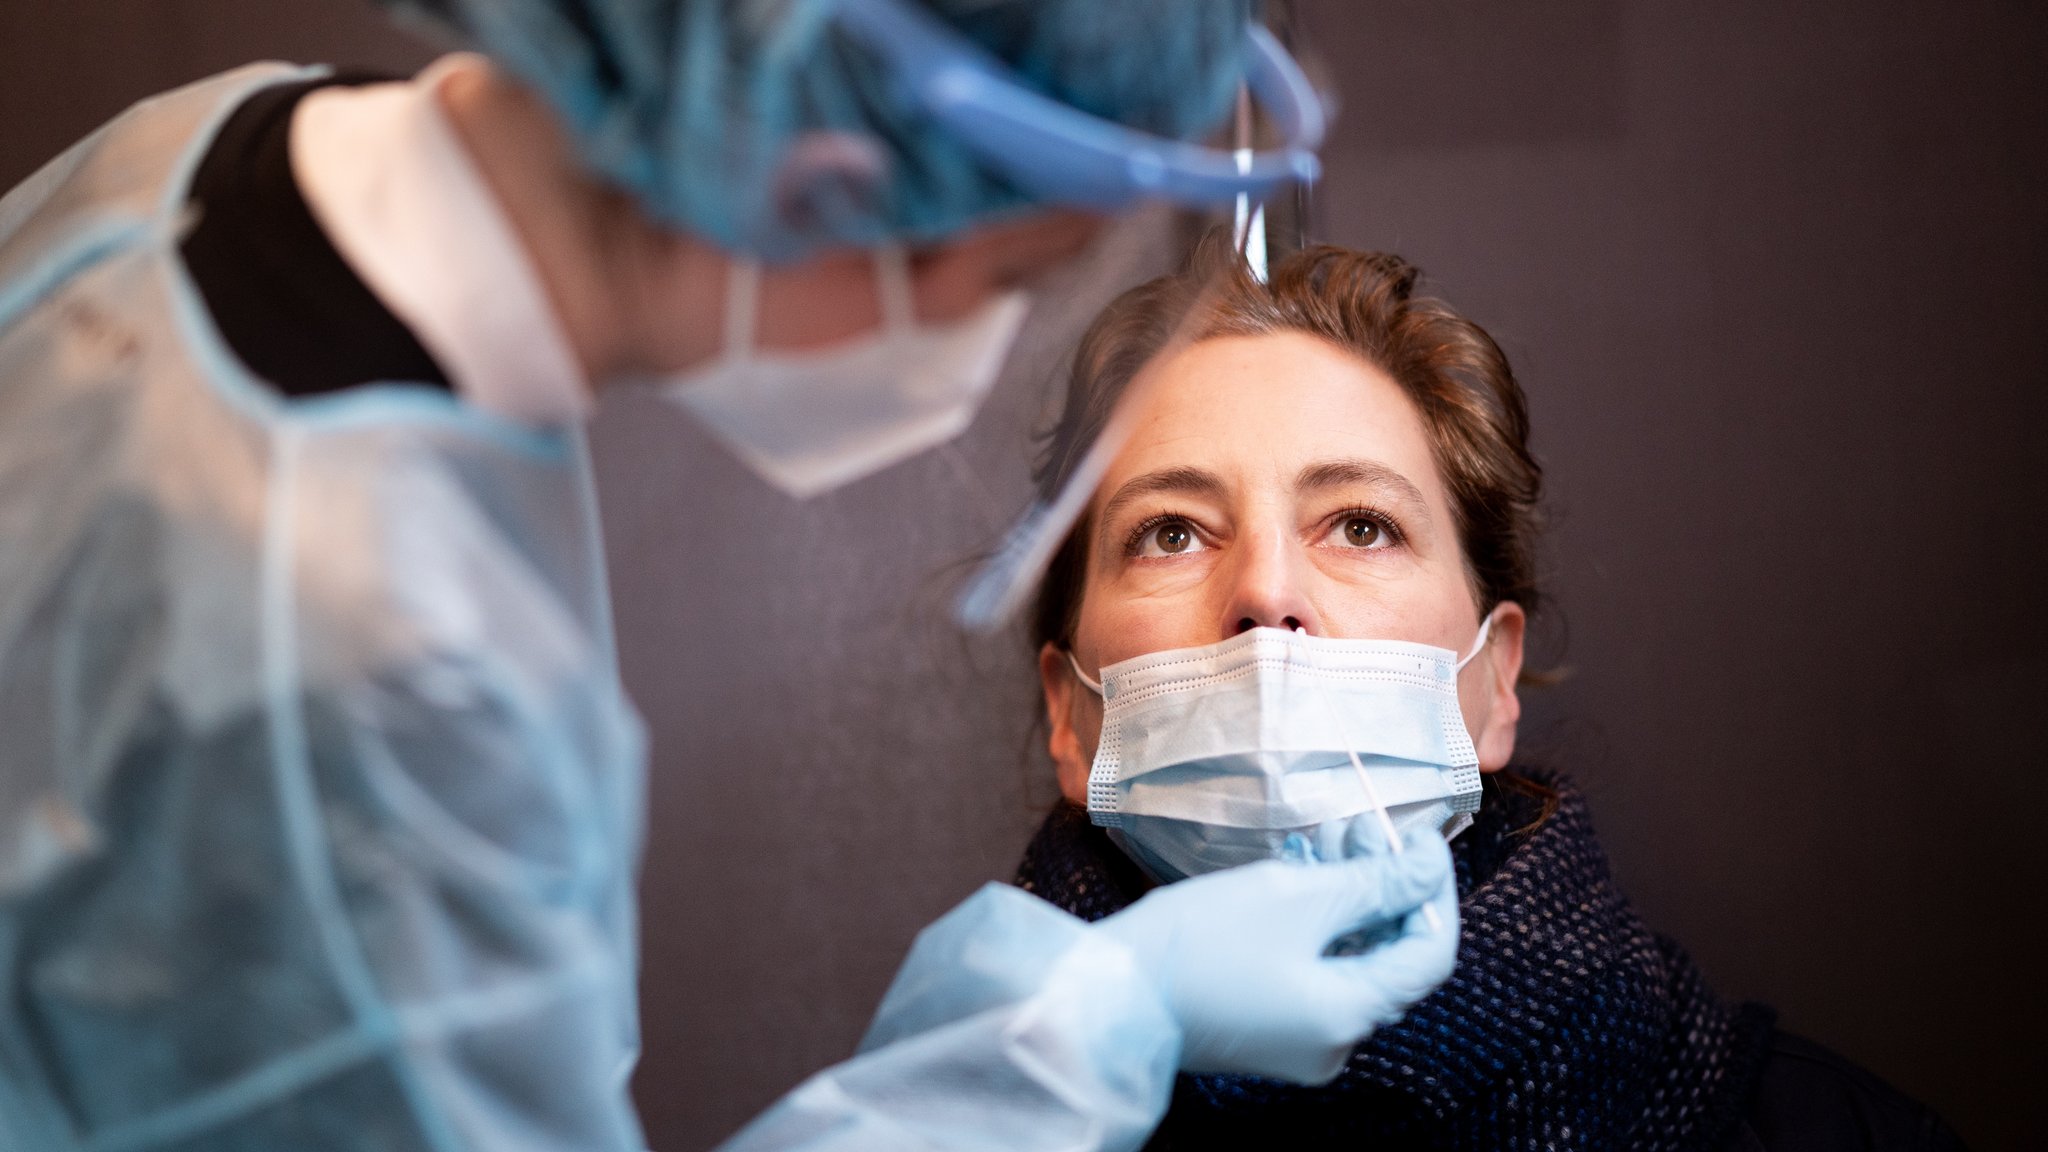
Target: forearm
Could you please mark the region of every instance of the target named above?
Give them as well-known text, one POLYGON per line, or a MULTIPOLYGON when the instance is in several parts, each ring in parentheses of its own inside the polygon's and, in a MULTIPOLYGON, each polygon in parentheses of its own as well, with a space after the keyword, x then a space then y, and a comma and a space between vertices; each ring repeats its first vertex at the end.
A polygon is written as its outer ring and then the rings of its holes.
POLYGON ((812 1077, 727 1144, 724 1152, 838 1152, 843 1149, 1099 1150, 1107 1152, 1136 1148, 1156 1126, 1168 1102, 1179 1054, 1180 1028, 1128 949, 1105 934, 1015 888, 991 884, 922 934, 883 1003, 858 1056, 812 1077))

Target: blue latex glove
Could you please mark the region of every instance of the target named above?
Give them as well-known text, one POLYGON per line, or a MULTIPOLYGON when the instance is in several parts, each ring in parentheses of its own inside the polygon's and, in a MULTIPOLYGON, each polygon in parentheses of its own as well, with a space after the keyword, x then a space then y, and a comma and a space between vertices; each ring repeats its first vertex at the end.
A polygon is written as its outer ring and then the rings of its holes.
POLYGON ((1433 830, 1417 829, 1400 857, 1381 852, 1338 863, 1263 862, 1168 884, 1094 926, 1124 943, 1151 977, 1184 1031, 1180 1065, 1186 1071, 1247 1073, 1312 1084, 1326 1082, 1340 1071, 1353 1048, 1381 1025, 1390 1024, 1450 976, 1459 939, 1456 897, 1447 843, 1433 830), (1352 957, 1325 954, 1332 941, 1376 922, 1395 928, 1391 939, 1352 957), (1429 925, 1423 906, 1434 906, 1441 927, 1429 925))

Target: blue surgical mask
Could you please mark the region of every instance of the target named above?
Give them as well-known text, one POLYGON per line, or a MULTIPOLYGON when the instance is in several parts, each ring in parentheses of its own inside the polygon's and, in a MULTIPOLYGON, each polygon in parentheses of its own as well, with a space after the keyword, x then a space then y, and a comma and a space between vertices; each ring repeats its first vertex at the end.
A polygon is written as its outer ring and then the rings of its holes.
POLYGON ((1104 700, 1103 728, 1087 786, 1092 821, 1158 879, 1165 882, 1274 857, 1340 859, 1383 848, 1387 836, 1425 825, 1452 837, 1469 825, 1481 799, 1478 759, 1458 705, 1457 672, 1483 647, 1490 629, 1489 615, 1467 657, 1434 646, 1396 641, 1331 639, 1263 627, 1210 646, 1153 653, 1105 667, 1099 684, 1074 669, 1104 700))

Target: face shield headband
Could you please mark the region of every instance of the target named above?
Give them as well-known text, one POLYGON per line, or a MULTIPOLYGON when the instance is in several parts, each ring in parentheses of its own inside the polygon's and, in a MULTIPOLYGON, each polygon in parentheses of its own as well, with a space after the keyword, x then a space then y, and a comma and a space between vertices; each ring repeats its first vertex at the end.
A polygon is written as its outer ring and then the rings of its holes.
POLYGON ((1110 212, 1150 197, 1198 207, 1229 203, 1242 194, 1259 199, 1286 181, 1313 182, 1321 172, 1315 152, 1324 135, 1326 119, 1320 99, 1298 65, 1270 32, 1255 23, 1246 27, 1246 85, 1285 139, 1280 149, 1249 155, 1147 134, 1086 113, 1032 90, 994 56, 907 0, 840 0, 833 14, 837 25, 889 64, 902 93, 975 153, 976 157, 1037 200, 1110 212))

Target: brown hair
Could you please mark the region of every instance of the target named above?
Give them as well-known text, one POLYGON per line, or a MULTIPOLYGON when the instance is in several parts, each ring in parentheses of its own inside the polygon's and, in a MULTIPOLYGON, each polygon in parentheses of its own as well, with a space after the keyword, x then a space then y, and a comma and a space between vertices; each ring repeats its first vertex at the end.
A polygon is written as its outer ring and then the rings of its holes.
MULTIPOLYGON (((1503 601, 1516 601, 1533 619, 1541 603, 1534 558, 1541 529, 1541 468, 1529 451, 1526 401, 1502 350, 1484 330, 1436 299, 1412 295, 1420 271, 1398 256, 1315 245, 1273 266, 1268 283, 1259 283, 1220 234, 1209 237, 1181 271, 1126 291, 1095 320, 1075 354, 1064 414, 1049 436, 1034 477, 1046 500, 1059 491, 1099 434, 1127 385, 1146 364, 1173 341, 1298 331, 1324 339, 1384 371, 1417 406, 1450 497, 1471 590, 1482 614, 1503 601)), ((1084 517, 1060 547, 1041 586, 1031 627, 1033 644, 1069 645, 1079 614, 1089 525, 1084 517)))

